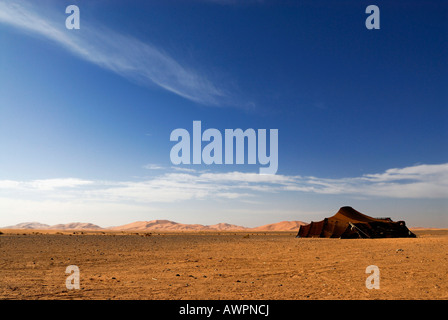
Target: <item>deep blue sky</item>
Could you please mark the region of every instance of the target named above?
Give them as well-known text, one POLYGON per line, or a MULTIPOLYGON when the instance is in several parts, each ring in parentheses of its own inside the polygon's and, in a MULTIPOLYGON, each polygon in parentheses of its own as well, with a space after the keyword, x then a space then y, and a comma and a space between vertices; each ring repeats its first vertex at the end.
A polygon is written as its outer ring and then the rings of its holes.
MULTIPOLYGON (((175 128, 185 128, 191 132, 193 120, 201 120, 204 129, 279 129, 279 177, 296 176, 343 180, 370 174, 381 174, 392 168, 406 168, 421 165, 442 165, 447 162, 448 114, 447 3, 442 1, 375 1, 381 11, 381 30, 367 30, 365 25, 367 1, 246 1, 243 5, 232 1, 137 1, 130 4, 126 1, 44 1, 40 6, 19 2, 28 12, 47 21, 70 39, 86 47, 99 43, 86 30, 93 30, 121 47, 119 53, 113 44, 104 45, 109 59, 135 51, 129 43, 113 36, 117 34, 150 46, 226 94, 212 103, 199 92, 200 101, 177 94, 150 81, 118 72, 76 54, 48 31, 0 19, 0 180, 27 182, 38 180, 74 178, 88 181, 133 182, 159 177, 162 181, 171 168, 169 135, 175 128), (81 12, 81 30, 65 30, 65 6, 77 3, 81 12)), ((5 193, 4 199, 15 198, 16 202, 3 202, 5 210, 23 212, 7 216, 2 224, 31 220, 56 222, 90 218, 103 225, 164 217, 183 222, 216 223, 220 221, 258 225, 281 220, 310 220, 305 212, 334 213, 340 205, 362 202, 355 209, 374 215, 385 208, 377 202, 389 203, 395 195, 373 194, 351 196, 353 192, 340 190, 331 195, 304 191, 251 193, 250 200, 270 199, 267 213, 256 216, 258 207, 230 199, 227 203, 238 215, 225 217, 225 212, 212 214, 213 195, 167 208, 151 200, 155 213, 117 214, 108 222, 105 211, 95 217, 95 210, 86 208, 86 216, 41 215, 45 210, 27 213, 20 202, 34 196, 19 188, 15 194, 5 193), (174 213, 187 206, 192 211, 203 212, 195 216, 174 213), (277 212, 275 202, 286 206, 284 214, 277 212)), ((422 195, 399 196, 387 213, 405 212, 414 224, 424 224, 418 215, 424 203, 433 214, 428 225, 448 225, 446 217, 447 197, 439 196, 429 200, 423 189, 422 195)), ((185 166, 185 168, 216 173, 257 173, 260 165, 234 166, 185 166)), ((147 56, 138 56, 145 68, 159 68, 147 56)), ((7 6, 14 2, 0 1, 7 6)))

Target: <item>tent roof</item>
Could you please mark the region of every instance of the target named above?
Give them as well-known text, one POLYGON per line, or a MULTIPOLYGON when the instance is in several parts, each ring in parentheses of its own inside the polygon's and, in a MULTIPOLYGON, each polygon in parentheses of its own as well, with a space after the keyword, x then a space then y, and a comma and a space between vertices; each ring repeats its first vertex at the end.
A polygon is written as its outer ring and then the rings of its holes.
POLYGON ((361 213, 349 206, 345 206, 340 208, 340 209, 336 214, 331 217, 327 218, 329 220, 338 220, 342 222, 360 223, 379 222, 383 222, 386 220, 382 219, 372 218, 372 217, 365 215, 361 213))

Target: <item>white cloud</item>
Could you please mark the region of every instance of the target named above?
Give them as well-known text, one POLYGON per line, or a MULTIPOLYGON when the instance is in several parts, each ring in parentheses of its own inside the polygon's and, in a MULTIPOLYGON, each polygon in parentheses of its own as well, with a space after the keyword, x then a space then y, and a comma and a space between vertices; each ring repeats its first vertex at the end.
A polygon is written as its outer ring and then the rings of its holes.
POLYGON ((146 169, 151 170, 160 170, 165 169, 164 167, 156 164, 147 164, 143 167, 146 169))
POLYGON ((170 168, 176 171, 185 172, 197 172, 197 170, 189 168, 180 167, 174 166, 173 166, 170 168))
POLYGON ((11 214, 17 218, 24 217, 26 222, 36 216, 56 219, 59 214, 66 217, 78 217, 87 221, 89 216, 98 214, 107 217, 112 214, 123 219, 122 214, 135 216, 150 211, 159 216, 165 212, 163 208, 176 206, 184 209, 197 210, 202 207, 201 203, 209 207, 221 206, 221 202, 230 202, 234 210, 238 208, 259 212, 259 208, 277 202, 275 195, 281 194, 281 205, 289 198, 293 203, 297 193, 342 195, 357 199, 395 198, 404 199, 448 199, 448 163, 437 165, 421 165, 403 168, 389 169, 382 173, 370 174, 351 178, 329 179, 311 177, 276 175, 261 175, 254 173, 232 172, 225 173, 195 172, 163 172, 159 175, 140 181, 98 181, 70 178, 33 180, 27 181, 0 180, 0 211, 10 215, 0 217, 5 222, 11 214), (246 206, 255 206, 252 210, 246 206), (193 206, 191 201, 196 201, 193 206))
POLYGON ((46 179, 26 181, 0 180, 0 196, 5 194, 14 198, 39 198, 43 200, 62 199, 71 200, 76 199, 90 202, 141 203, 167 203, 188 200, 209 200, 227 198, 244 200, 264 196, 269 193, 294 192, 372 197, 431 199, 439 198, 448 199, 448 163, 439 165, 424 165, 402 168, 390 169, 378 174, 367 174, 360 177, 335 179, 329 179, 310 177, 275 175, 261 175, 254 173, 232 172, 224 173, 178 172, 163 173, 153 178, 142 181, 92 181, 73 178, 57 179, 46 179))
POLYGON ((53 179, 35 180, 28 183, 28 187, 40 190, 46 190, 50 191, 61 188, 75 188, 84 186, 89 185, 93 183, 92 181, 85 180, 73 178, 67 178, 63 179, 53 179))
POLYGON ((319 193, 342 194, 356 194, 366 196, 375 196, 393 198, 448 198, 448 163, 444 164, 432 165, 418 165, 409 167, 388 169, 384 173, 374 174, 367 174, 360 177, 339 179, 323 179, 313 178, 308 182, 316 188, 315 192, 319 193))
POLYGON ((83 18, 80 30, 73 31, 65 29, 65 12, 63 11, 58 15, 49 9, 43 14, 41 6, 37 7, 26 1, 16 1, 0 0, 0 22, 31 33, 39 35, 58 43, 70 52, 81 58, 108 70, 112 71, 124 77, 138 82, 144 85, 155 85, 190 100, 207 105, 219 105, 225 100, 229 102, 227 93, 222 89, 218 88, 204 76, 178 62, 172 57, 161 49, 132 37, 123 35, 99 25, 93 25, 83 18))
POLYGON ((34 191, 52 191, 56 189, 65 188, 75 188, 85 186, 93 183, 93 181, 85 180, 74 178, 61 178, 59 179, 47 179, 24 181, 0 180, 0 190, 5 189, 9 190, 34 191))

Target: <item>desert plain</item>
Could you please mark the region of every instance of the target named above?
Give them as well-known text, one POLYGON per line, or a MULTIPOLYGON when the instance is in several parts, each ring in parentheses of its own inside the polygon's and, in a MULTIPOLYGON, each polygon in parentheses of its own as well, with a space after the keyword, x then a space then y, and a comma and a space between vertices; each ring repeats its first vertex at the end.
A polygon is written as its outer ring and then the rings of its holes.
POLYGON ((418 238, 384 239, 338 239, 296 238, 294 231, 238 232, 227 231, 217 232, 160 232, 37 230, 2 230, 0 236, 0 300, 69 299, 93 299, 206 300, 234 299, 239 300, 252 300, 381 299, 448 299, 448 230, 426 229, 413 230, 418 238), (66 286, 66 268, 70 265, 77 265, 80 271, 80 288, 68 290, 66 286), (366 268, 373 264, 379 268, 379 289, 368 289, 366 268))

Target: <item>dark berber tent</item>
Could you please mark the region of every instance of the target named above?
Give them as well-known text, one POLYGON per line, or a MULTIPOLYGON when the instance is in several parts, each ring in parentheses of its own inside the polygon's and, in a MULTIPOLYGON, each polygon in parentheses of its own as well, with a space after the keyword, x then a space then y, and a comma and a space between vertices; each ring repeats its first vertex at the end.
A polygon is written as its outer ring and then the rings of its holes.
POLYGON ((297 236, 298 238, 303 237, 338 238, 346 239, 357 238, 396 238, 417 237, 406 226, 405 221, 393 221, 389 218, 376 218, 370 217, 361 213, 349 206, 342 207, 335 215, 318 222, 312 222, 309 224, 300 226, 297 236))

